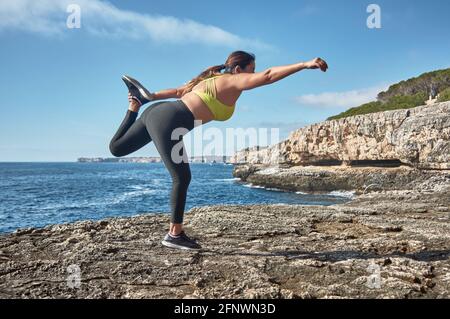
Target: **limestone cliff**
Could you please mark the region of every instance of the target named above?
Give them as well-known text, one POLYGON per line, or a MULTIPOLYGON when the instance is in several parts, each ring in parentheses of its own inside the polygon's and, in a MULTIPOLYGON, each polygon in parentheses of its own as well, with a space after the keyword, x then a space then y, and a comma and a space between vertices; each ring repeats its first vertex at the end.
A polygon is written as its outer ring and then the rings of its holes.
POLYGON ((271 165, 286 164, 290 166, 356 164, 366 163, 388 165, 386 166, 403 164, 420 169, 450 169, 450 102, 444 102, 410 109, 389 111, 356 116, 335 120, 326 121, 308 126, 297 130, 291 133, 287 140, 272 146, 260 149, 252 148, 237 153, 230 159, 233 164, 244 163, 253 164, 258 163, 271 165))

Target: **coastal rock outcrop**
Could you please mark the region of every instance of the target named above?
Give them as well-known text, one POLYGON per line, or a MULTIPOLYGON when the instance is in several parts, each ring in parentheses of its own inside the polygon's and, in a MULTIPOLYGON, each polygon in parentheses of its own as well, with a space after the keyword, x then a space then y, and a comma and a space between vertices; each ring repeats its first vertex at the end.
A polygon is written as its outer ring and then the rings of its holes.
POLYGON ((276 166, 272 166, 257 164, 241 164, 235 166, 233 170, 233 175, 245 183, 268 188, 308 193, 319 192, 346 191, 353 191, 358 194, 380 190, 402 190, 413 189, 417 183, 423 182, 433 176, 437 175, 445 177, 450 181, 450 171, 444 171, 421 170, 407 166, 391 167, 382 167, 362 166, 358 167, 342 166, 294 166, 290 167, 276 166))
POLYGON ((251 148, 237 153, 231 158, 231 162, 235 164, 244 163, 253 164, 303 166, 312 165, 357 165, 364 164, 388 166, 406 165, 420 169, 450 169, 450 102, 445 102, 408 109, 397 110, 354 116, 336 120, 331 120, 307 126, 292 132, 286 140, 266 148, 251 148))

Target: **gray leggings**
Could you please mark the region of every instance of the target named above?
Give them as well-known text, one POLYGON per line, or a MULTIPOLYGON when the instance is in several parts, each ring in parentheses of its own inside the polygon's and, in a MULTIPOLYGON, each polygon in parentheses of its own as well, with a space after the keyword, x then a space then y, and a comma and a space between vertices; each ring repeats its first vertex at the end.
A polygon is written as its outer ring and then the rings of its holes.
POLYGON ((172 178, 172 187, 170 203, 171 205, 171 222, 178 224, 183 223, 183 218, 187 194, 187 190, 191 180, 191 173, 183 141, 183 136, 194 128, 194 124, 195 119, 193 114, 181 100, 167 101, 155 103, 146 108, 140 117, 136 120, 138 113, 128 110, 123 121, 111 141, 109 147, 112 154, 117 157, 125 156, 136 151, 152 141, 153 141, 162 159, 172 178), (175 136, 171 136, 175 129, 180 129, 175 132, 175 136))

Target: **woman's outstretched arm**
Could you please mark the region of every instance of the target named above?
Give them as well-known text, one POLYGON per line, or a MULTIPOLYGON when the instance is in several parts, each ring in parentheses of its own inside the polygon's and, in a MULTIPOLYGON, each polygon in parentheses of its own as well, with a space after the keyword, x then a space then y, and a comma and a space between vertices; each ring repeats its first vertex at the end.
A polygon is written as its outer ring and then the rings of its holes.
POLYGON ((185 86, 183 86, 176 88, 172 88, 163 90, 153 93, 153 97, 154 97, 152 101, 159 100, 161 100, 173 98, 180 98, 185 88, 185 86))
POLYGON ((317 58, 310 61, 280 66, 276 66, 269 68, 264 71, 256 73, 241 73, 234 75, 233 82, 234 87, 240 91, 253 89, 261 86, 271 84, 297 72, 301 71, 305 69, 316 69, 320 68, 322 72, 327 72, 328 66, 326 62, 320 58, 317 58))
POLYGON ((270 83, 276 82, 290 75, 305 69, 316 69, 320 68, 322 72, 327 72, 328 66, 326 62, 320 58, 316 58, 307 62, 303 62, 282 66, 275 66, 268 69, 268 74, 270 83))

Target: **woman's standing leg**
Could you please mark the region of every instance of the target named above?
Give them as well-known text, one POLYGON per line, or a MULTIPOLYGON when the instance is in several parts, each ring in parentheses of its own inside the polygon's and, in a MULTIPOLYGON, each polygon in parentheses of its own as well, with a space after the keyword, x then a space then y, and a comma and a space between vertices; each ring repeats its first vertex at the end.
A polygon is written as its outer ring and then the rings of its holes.
MULTIPOLYGON (((185 153, 184 144, 181 138, 178 142, 174 141, 169 141, 162 135, 157 135, 153 141, 162 159, 172 178, 172 188, 170 197, 171 215, 171 223, 174 225, 182 225, 184 218, 184 214, 188 188, 191 181, 191 173, 189 163, 184 161, 177 163, 172 158, 171 152, 175 145, 181 146, 185 153)), ((178 232, 172 230, 173 235, 177 235, 181 230, 181 226, 178 232)))
POLYGON ((187 128, 186 121, 183 117, 183 113, 177 112, 177 108, 171 103, 166 104, 153 109, 144 120, 153 142, 163 162, 170 174, 172 179, 172 188, 170 201, 172 214, 171 221, 174 224, 182 224, 187 192, 191 179, 191 172, 183 140, 183 136, 191 129, 187 128), (184 134, 175 134, 173 137, 172 133, 177 133, 176 130, 182 128, 184 134))
POLYGON ((183 140, 183 136, 194 128, 194 117, 187 107, 179 101, 169 102, 165 105, 155 107, 152 111, 148 113, 144 121, 155 145, 162 159, 172 178, 172 189, 170 198, 171 210, 171 226, 170 235, 175 238, 172 247, 181 248, 200 248, 200 246, 186 236, 182 230, 183 220, 188 188, 191 180, 191 173, 185 146, 183 140), (180 247, 179 244, 188 246, 180 247))

